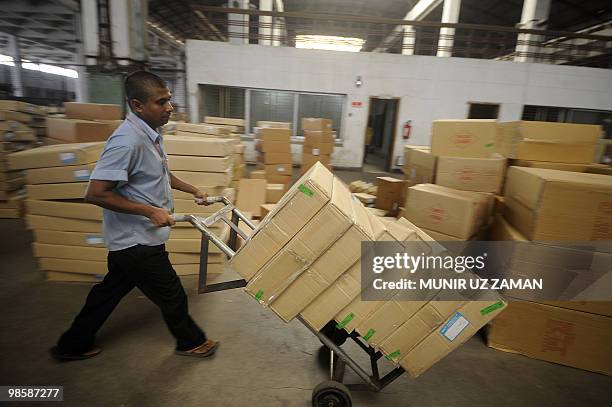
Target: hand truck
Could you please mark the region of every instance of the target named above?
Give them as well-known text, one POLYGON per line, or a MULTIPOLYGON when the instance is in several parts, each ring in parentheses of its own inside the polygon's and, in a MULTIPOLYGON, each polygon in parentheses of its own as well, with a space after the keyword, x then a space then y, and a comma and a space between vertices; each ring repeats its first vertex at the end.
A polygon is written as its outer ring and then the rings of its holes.
MULTIPOLYGON (((348 333, 338 327, 335 321, 330 321, 320 332, 313 329, 299 316, 295 317, 310 330, 323 344, 323 353, 329 351, 330 380, 321 382, 312 391, 312 406, 317 407, 345 407, 352 406, 351 394, 348 388, 343 383, 345 367, 349 366, 363 381, 370 390, 377 392, 381 390, 403 374, 404 369, 400 367, 395 368, 381 378, 377 364, 384 354, 368 345, 355 331, 348 333), (341 347, 349 337, 369 356, 371 375, 344 351, 341 347)), ((198 294, 227 290, 246 286, 246 280, 240 279, 207 285, 207 265, 210 242, 216 246, 230 259, 235 255, 238 235, 248 244, 250 236, 239 228, 239 222, 243 221, 253 232, 255 225, 230 202, 225 196, 207 197, 207 204, 223 203, 224 207, 206 217, 184 214, 176 214, 172 216, 176 222, 189 222, 202 233, 198 289, 198 294), (209 227, 218 222, 223 222, 231 228, 228 245, 215 235, 209 227)), ((350 385, 355 388, 360 385, 350 385)))

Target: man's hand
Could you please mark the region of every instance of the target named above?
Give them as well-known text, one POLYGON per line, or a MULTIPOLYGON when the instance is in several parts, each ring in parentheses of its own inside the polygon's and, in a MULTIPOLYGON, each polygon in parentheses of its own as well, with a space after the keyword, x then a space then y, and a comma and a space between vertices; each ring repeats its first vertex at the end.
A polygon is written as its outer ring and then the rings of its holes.
POLYGON ((204 192, 203 192, 198 189, 194 193, 195 202, 199 205, 204 205, 206 206, 211 205, 209 204, 211 203, 207 202, 208 194, 204 192))
POLYGON ((148 217, 155 226, 160 227, 167 226, 171 226, 175 224, 175 222, 173 218, 169 212, 163 208, 151 207, 150 213, 149 213, 148 217))

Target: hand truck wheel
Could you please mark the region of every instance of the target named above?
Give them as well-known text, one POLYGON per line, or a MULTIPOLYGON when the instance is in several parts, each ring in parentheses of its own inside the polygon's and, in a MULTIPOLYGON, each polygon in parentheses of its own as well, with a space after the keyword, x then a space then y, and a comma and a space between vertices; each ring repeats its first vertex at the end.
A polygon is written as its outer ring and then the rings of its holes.
POLYGON ((325 381, 320 383, 313 389, 312 396, 312 407, 352 407, 352 402, 350 392, 347 387, 341 383, 334 381, 325 381))

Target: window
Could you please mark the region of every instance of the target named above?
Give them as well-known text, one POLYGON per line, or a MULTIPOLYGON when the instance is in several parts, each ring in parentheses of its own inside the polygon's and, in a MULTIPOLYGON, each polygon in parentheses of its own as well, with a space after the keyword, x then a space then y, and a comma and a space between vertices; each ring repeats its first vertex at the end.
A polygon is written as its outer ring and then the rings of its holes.
POLYGON ((497 119, 499 112, 499 104, 489 103, 474 103, 470 102, 469 104, 468 119, 497 119))
POLYGON ((200 121, 206 116, 213 116, 245 119, 247 132, 252 133, 257 121, 276 121, 292 123, 293 136, 302 136, 301 117, 319 117, 333 120, 333 128, 339 138, 342 125, 343 108, 346 102, 346 95, 310 93, 301 92, 230 87, 211 85, 200 85, 200 121))

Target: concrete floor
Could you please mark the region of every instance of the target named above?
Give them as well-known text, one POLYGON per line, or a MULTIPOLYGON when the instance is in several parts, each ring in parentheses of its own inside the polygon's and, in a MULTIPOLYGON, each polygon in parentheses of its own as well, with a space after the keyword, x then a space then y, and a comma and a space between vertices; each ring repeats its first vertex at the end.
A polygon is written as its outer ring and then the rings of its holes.
MULTIPOLYGON (((328 369, 318 362, 319 341, 298 321, 287 325, 240 290, 197 295, 195 278, 182 280, 189 294, 191 313, 212 338, 223 342, 214 358, 201 360, 173 355, 173 342, 155 306, 135 290, 124 299, 99 333, 98 342, 104 352, 96 358, 80 362, 57 363, 46 353, 79 310, 89 290, 89 285, 69 283, 46 283, 38 271, 30 249, 31 236, 20 220, 0 220, 0 231, 3 241, 0 247, 0 309, 3 314, 0 323, 0 385, 64 385, 64 406, 180 406, 309 406, 312 388, 327 378, 328 369)), ((358 387, 352 390, 354 406, 543 406, 612 406, 612 378, 605 376, 498 351, 487 348, 481 335, 477 335, 418 379, 403 375, 377 395, 358 387)), ((341 172, 342 178, 368 180, 369 174, 341 172)), ((362 353, 354 345, 347 350, 364 364, 362 353)), ((347 383, 359 383, 358 377, 347 369, 347 383)), ((390 367, 388 362, 380 362, 387 371, 390 367)))

